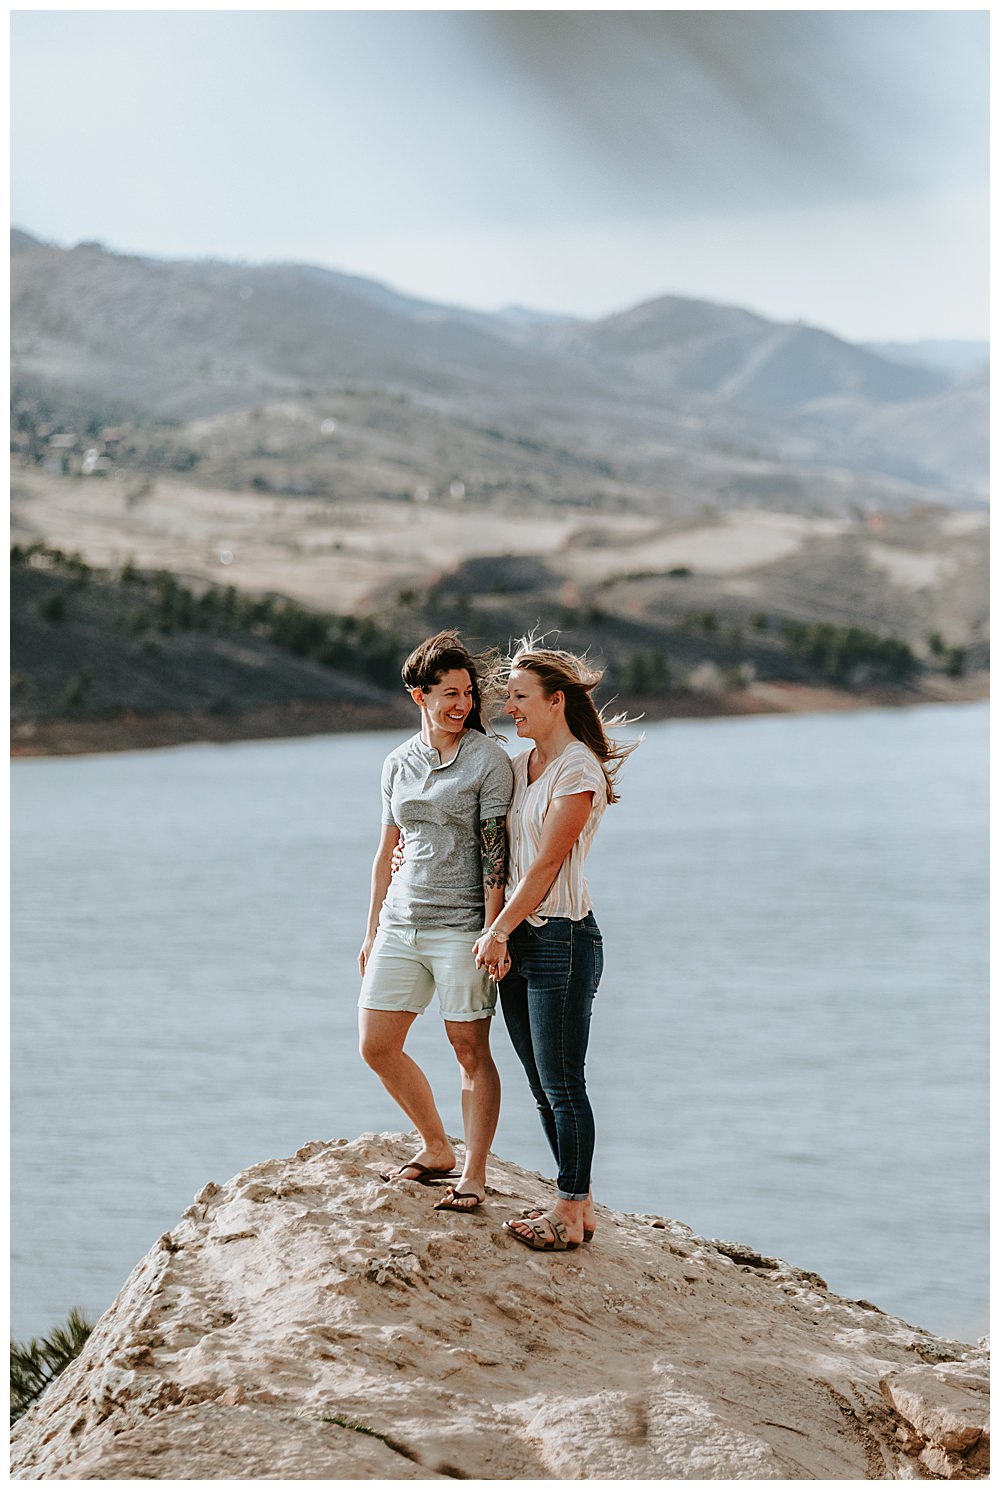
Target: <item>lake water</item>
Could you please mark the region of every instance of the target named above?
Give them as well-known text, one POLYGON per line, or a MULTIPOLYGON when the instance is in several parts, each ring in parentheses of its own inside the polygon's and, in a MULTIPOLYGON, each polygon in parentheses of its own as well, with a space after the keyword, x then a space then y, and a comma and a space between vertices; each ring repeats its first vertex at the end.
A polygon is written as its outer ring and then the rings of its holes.
MULTIPOLYGON (((985 704, 910 710, 655 724, 623 772, 623 801, 606 813, 588 872, 608 962, 596 1009, 589 1070, 598 1126, 595 1194, 620 1209, 674 1216, 704 1235, 739 1240, 822 1274, 833 1288, 948 1336, 972 1340, 986 1330, 987 885, 985 704)), ((13 763, 12 1329, 19 1338, 46 1330, 79 1304, 96 1317, 140 1257, 206 1183, 309 1141, 408 1126, 356 1054, 356 964, 378 823, 379 765, 400 736, 383 733, 13 763)), ((548 1175, 553 1171, 520 1070, 499 1020, 493 1037, 505 1089, 496 1152, 548 1175)), ((461 1133, 457 1069, 436 1014, 416 1022, 410 1046, 430 1074, 450 1132, 461 1133)))

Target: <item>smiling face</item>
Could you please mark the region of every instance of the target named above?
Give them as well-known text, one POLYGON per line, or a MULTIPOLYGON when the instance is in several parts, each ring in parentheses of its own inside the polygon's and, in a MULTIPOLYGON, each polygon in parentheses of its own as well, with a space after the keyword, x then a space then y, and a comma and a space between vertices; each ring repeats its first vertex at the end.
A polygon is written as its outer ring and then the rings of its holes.
POLYGON ((508 702, 503 711, 514 720, 518 737, 536 739, 549 733, 561 714, 563 697, 559 692, 550 697, 546 697, 541 681, 532 670, 514 667, 509 674, 508 685, 508 702))
POLYGON ((471 676, 467 669, 453 669, 444 673, 438 682, 426 689, 414 689, 412 695, 426 715, 427 721, 432 730, 455 734, 462 731, 473 707, 474 699, 471 676))

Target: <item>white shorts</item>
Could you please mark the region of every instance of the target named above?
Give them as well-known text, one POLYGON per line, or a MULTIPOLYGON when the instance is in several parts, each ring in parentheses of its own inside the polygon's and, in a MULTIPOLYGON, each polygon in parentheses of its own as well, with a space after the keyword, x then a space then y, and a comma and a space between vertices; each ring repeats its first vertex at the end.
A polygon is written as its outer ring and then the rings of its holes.
POLYGON ((437 988, 442 1018, 448 1021, 467 1022, 492 1017, 496 1011, 496 988, 485 971, 476 967, 473 952, 477 932, 450 928, 379 927, 367 962, 358 1007, 373 1010, 422 1014, 428 1007, 437 988))

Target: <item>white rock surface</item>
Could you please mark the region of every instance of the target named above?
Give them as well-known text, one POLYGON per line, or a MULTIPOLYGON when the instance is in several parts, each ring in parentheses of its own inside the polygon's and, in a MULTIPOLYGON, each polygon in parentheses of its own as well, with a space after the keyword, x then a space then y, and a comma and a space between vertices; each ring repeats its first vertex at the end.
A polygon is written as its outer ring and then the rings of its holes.
POLYGON ((909 1426, 921 1463, 940 1478, 967 1478, 973 1472, 985 1474, 989 1465, 989 1414, 988 1381, 981 1369, 958 1362, 911 1368, 883 1379, 881 1386, 885 1399, 909 1426))
POLYGON ((985 1351, 939 1339, 873 1308, 832 1295, 820 1278, 731 1243, 706 1242, 677 1221, 600 1209, 595 1242, 564 1254, 534 1254, 499 1229, 502 1219, 552 1195, 548 1182, 509 1163, 491 1160, 488 1204, 471 1216, 434 1212, 435 1189, 381 1183, 378 1174, 414 1152, 413 1139, 391 1134, 307 1145, 293 1158, 259 1163, 222 1186, 206 1185, 180 1221, 137 1266, 80 1355, 14 1429, 13 1477, 69 1479, 822 1479, 983 1477, 985 1351))

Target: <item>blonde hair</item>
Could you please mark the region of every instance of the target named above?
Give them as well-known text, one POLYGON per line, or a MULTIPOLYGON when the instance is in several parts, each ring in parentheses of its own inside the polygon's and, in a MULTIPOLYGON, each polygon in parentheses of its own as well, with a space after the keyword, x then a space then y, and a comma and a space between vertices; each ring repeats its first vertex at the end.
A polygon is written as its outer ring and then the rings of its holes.
POLYGON ((561 691, 565 698, 565 720, 572 734, 590 749, 600 763, 607 782, 607 799, 610 804, 619 800, 615 783, 624 760, 639 746, 644 736, 626 742, 615 738, 607 731, 637 722, 622 712, 606 718, 603 706, 599 711, 590 695, 603 678, 603 669, 594 668, 585 658, 564 650, 544 648, 537 645, 538 638, 532 633, 522 638, 514 645, 507 661, 508 671, 516 668, 531 672, 538 678, 546 698, 561 691))

